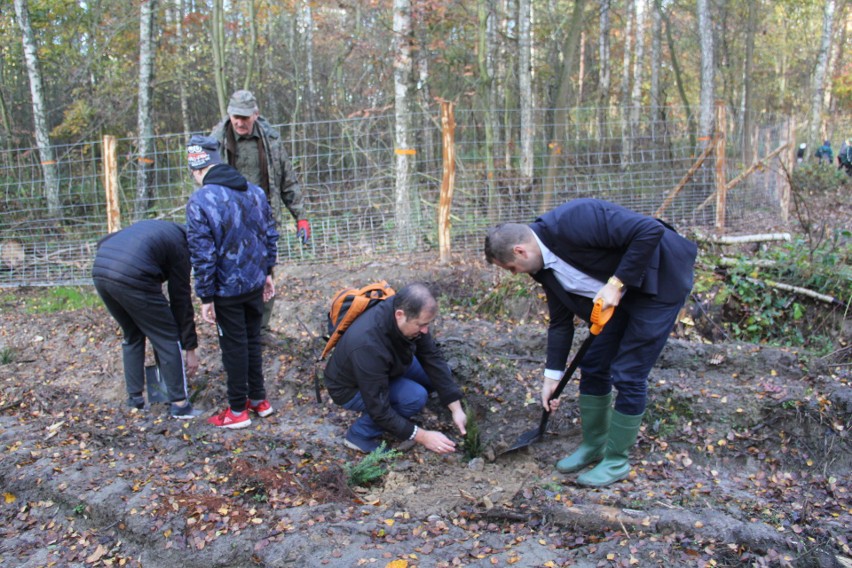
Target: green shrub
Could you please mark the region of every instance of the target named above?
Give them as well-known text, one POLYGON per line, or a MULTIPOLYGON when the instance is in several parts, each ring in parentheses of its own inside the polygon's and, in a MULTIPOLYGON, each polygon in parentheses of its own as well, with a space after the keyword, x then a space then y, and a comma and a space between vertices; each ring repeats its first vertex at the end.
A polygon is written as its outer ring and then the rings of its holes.
POLYGON ((349 463, 344 464, 344 469, 347 479, 347 483, 351 486, 361 486, 368 485, 382 478, 387 472, 387 468, 385 465, 393 462, 401 457, 402 453, 394 449, 388 449, 385 442, 382 442, 380 446, 372 452, 363 457, 359 462, 353 465, 349 463))
POLYGON ((482 445, 479 427, 475 410, 469 405, 465 403, 464 407, 467 419, 466 428, 466 433, 463 442, 463 446, 466 458, 469 460, 479 457, 482 453, 482 445))
POLYGON ((819 349, 827 348, 836 323, 831 313, 852 298, 852 269, 850 265, 852 250, 849 231, 837 230, 814 247, 805 239, 798 239, 750 258, 739 258, 737 264, 727 270, 726 278, 716 292, 714 303, 723 307, 727 327, 737 339, 753 342, 770 342, 784 345, 813 347, 819 349), (807 289, 836 299, 838 303, 830 304, 798 293, 774 287, 775 282, 807 289), (756 266, 755 260, 766 261, 764 265, 756 266))

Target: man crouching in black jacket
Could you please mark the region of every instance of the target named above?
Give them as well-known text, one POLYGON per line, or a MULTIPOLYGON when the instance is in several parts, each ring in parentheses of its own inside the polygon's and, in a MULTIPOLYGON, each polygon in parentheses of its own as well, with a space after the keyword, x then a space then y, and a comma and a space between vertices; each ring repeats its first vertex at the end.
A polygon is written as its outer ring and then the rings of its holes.
POLYGON ((461 404, 462 393, 452 378, 451 372, 429 333, 429 327, 438 314, 438 303, 424 284, 416 283, 404 287, 399 293, 369 309, 355 320, 338 342, 325 369, 325 380, 332 400, 343 408, 363 413, 347 431, 343 443, 351 449, 368 453, 379 447, 382 434, 386 431, 401 440, 413 441, 437 453, 449 453, 455 451, 455 443, 442 433, 420 428, 409 419, 422 410, 432 389, 438 392, 441 402, 451 410, 453 422, 463 436, 466 432, 466 416, 461 404))
POLYGON ((161 220, 143 220, 100 240, 92 272, 95 287, 111 315, 118 322, 124 333, 123 360, 129 407, 144 409, 144 383, 145 338, 150 340, 156 354, 159 370, 168 389, 171 417, 189 419, 199 415, 188 400, 187 377, 194 376, 200 363, 195 352, 198 344, 195 326, 190 281, 190 260, 185 228, 175 223, 161 220), (162 293, 162 282, 168 282, 169 301, 162 293))

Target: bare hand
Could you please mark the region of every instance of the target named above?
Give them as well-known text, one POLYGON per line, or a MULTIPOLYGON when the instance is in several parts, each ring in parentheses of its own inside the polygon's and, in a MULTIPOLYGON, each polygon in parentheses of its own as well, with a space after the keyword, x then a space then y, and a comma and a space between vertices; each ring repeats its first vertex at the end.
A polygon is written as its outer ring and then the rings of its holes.
POLYGON ((608 308, 617 306, 623 296, 625 290, 624 288, 620 289, 612 284, 607 283, 599 290, 594 299, 595 301, 599 298, 603 300, 603 305, 600 307, 604 310, 608 309, 608 308))
POLYGON ((432 451, 439 454, 445 454, 455 452, 455 443, 440 432, 419 429, 415 437, 415 441, 432 451))
POLYGON ((214 304, 212 303, 208 303, 206 304, 202 304, 201 311, 202 319, 207 322, 212 324, 216 324, 216 318, 214 304))
POLYGON ((460 401, 455 401, 447 406, 451 412, 453 421, 462 436, 466 435, 466 430, 467 416, 460 401))
POLYGON ((199 359, 197 355, 195 349, 191 350, 187 350, 185 353, 186 375, 190 378, 194 376, 198 370, 199 366, 199 359))
POLYGON ((268 302, 275 294, 275 287, 274 282, 271 275, 268 275, 264 284, 263 293, 263 301, 268 302))
POLYGON ((560 381, 553 380, 545 377, 543 379, 541 391, 541 400, 544 409, 550 412, 555 411, 559 406, 559 398, 557 398, 550 400, 551 395, 556 389, 560 381))

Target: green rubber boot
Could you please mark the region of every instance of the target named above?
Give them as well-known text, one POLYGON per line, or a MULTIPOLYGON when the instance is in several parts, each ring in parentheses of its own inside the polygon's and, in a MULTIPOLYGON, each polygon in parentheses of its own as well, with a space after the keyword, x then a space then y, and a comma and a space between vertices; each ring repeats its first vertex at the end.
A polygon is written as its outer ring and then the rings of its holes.
POLYGON ((613 411, 607 443, 604 452, 603 460, 591 470, 578 476, 577 483, 587 486, 604 487, 627 477, 630 473, 629 452, 635 443, 641 424, 644 413, 636 416, 624 415, 617 411, 613 411))
POLYGON ((555 468, 562 473, 570 473, 581 469, 599 460, 603 457, 609 429, 610 418, 612 410, 612 393, 603 396, 579 395, 578 404, 580 411, 582 433, 583 441, 579 448, 567 457, 558 461, 555 468))

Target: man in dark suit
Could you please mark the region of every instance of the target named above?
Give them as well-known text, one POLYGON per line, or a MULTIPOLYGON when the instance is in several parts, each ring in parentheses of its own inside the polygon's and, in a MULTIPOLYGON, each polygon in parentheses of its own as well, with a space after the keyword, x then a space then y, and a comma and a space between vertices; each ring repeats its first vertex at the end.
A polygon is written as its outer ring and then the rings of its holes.
POLYGON ((490 229, 485 241, 486 261, 514 273, 527 273, 544 286, 550 315, 547 342, 547 358, 541 394, 543 407, 551 411, 558 407, 558 400, 548 401, 563 373, 572 344, 574 315, 589 321, 594 300, 601 298, 604 309, 617 305, 613 316, 582 359, 579 404, 584 441, 576 452, 556 463, 562 473, 577 471, 598 461, 598 465, 576 479, 582 485, 605 486, 629 476, 628 454, 637 437, 646 405, 648 375, 664 346, 692 286, 697 247, 661 221, 598 199, 575 199, 543 215, 530 225, 509 223, 490 229), (618 392, 612 410, 613 388, 618 392))

